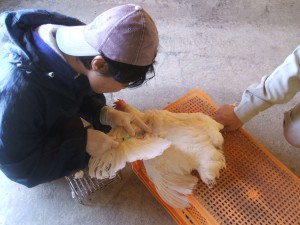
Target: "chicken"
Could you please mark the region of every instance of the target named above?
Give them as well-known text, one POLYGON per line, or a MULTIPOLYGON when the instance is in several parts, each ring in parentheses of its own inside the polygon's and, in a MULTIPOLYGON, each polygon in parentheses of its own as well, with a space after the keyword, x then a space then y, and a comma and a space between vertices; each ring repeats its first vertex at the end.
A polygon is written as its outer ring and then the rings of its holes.
POLYGON ((189 204, 187 196, 191 194, 198 181, 197 177, 190 173, 194 170, 198 171, 201 180, 208 185, 211 186, 220 175, 220 170, 225 167, 225 159, 222 151, 223 137, 220 131, 224 126, 215 121, 210 117, 200 112, 196 113, 173 113, 166 110, 148 110, 143 113, 121 100, 115 103, 117 109, 134 114, 141 119, 152 128, 152 134, 146 133, 136 128, 136 137, 130 137, 123 128, 118 127, 114 127, 108 135, 112 136, 120 143, 117 149, 113 149, 104 153, 100 158, 91 158, 89 164, 89 173, 91 177, 97 177, 98 179, 113 178, 119 170, 125 167, 126 162, 132 162, 138 160, 143 160, 146 171, 149 178, 153 183, 160 197, 167 203, 173 207, 178 208, 188 207, 189 204))

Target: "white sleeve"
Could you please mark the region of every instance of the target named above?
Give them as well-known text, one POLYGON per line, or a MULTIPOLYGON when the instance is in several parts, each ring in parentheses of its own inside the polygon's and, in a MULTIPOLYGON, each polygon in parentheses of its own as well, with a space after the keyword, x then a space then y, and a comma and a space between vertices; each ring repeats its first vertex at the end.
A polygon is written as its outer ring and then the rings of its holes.
POLYGON ((260 112, 266 109, 275 104, 279 104, 286 103, 294 97, 296 93, 300 91, 300 46, 298 46, 285 60, 280 66, 276 68, 274 72, 270 75, 264 76, 259 84, 254 84, 248 87, 243 94, 241 101, 238 106, 236 106, 234 110, 238 118, 244 123, 245 123, 255 116, 260 112))

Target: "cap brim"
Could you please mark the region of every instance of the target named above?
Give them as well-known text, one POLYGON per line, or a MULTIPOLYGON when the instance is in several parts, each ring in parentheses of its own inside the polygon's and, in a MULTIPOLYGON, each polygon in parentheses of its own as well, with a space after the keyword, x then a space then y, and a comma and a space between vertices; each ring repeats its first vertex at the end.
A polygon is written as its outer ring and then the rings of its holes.
POLYGON ((85 26, 63 26, 57 29, 56 38, 57 44, 60 50, 66 54, 74 56, 95 56, 101 54, 93 48, 85 41, 84 34, 83 29, 84 31, 85 26))

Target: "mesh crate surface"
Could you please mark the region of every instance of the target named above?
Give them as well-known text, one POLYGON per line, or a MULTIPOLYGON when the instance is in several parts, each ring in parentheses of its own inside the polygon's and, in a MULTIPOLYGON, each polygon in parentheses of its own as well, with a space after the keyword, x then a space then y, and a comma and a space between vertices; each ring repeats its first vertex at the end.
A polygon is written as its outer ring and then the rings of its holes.
MULTIPOLYGON (((158 196, 153 185, 147 176, 142 162, 138 161, 131 164, 135 172, 151 192, 168 211, 179 224, 278 224, 291 225, 300 224, 300 180, 280 162, 274 157, 259 143, 255 139, 242 129, 237 131, 228 133, 223 133, 225 139, 223 148, 226 160, 227 167, 221 171, 220 177, 212 188, 208 188, 203 182, 199 181, 193 195, 189 197, 191 204, 191 208, 181 209, 176 209, 169 206, 158 196)), ((205 93, 198 89, 188 93, 183 97, 165 108, 170 111, 178 113, 183 112, 202 112, 210 116, 214 114, 217 106, 205 93)))

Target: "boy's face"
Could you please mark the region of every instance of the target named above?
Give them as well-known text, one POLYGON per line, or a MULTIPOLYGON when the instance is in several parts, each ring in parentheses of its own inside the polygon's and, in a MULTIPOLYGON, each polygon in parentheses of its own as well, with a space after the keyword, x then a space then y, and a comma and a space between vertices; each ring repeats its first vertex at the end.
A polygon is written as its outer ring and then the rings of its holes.
POLYGON ((89 82, 93 91, 97 93, 106 93, 117 92, 127 87, 127 85, 125 84, 123 84, 113 79, 113 77, 108 77, 103 75, 97 71, 91 70, 93 71, 90 71, 88 76, 89 82))
POLYGON ((113 77, 109 74, 109 70, 107 64, 101 56, 96 56, 92 62, 92 70, 89 70, 88 75, 89 82, 93 91, 97 93, 104 93, 117 92, 127 87, 127 85, 119 82, 113 79, 113 77))

